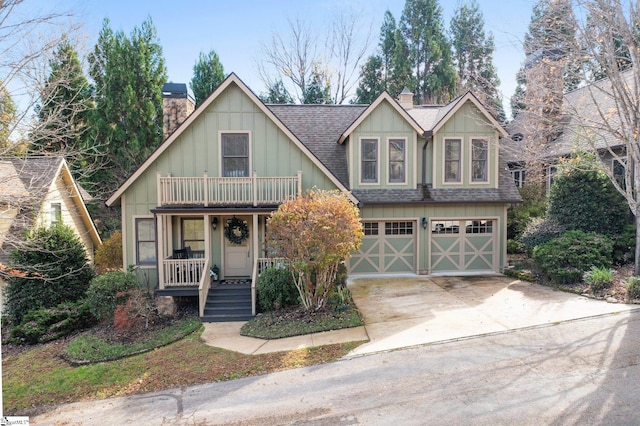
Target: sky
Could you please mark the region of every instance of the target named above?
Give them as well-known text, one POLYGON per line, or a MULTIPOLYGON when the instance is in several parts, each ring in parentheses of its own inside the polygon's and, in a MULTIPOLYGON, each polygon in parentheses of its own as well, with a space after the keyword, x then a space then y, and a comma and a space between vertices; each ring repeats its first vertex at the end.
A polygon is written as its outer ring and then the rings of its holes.
MULTIPOLYGON (((73 11, 75 22, 81 23, 87 52, 94 46, 104 18, 109 18, 112 30, 128 33, 150 16, 156 29, 166 63, 169 80, 176 83, 190 83, 194 66, 200 52, 209 52, 212 48, 218 53, 226 74, 234 72, 257 94, 266 91, 257 71, 257 63, 261 58, 260 42, 269 42, 274 32, 280 32, 284 38, 288 35, 288 20, 300 19, 322 34, 335 16, 341 12, 356 13, 363 30, 362 38, 371 27, 372 42, 369 48, 372 54, 377 46, 379 32, 385 11, 390 10, 398 22, 404 7, 405 0, 224 0, 186 0, 180 1, 154 0, 57 0, 54 4, 57 9, 73 11)), ((505 105, 508 111, 509 100, 516 87, 515 75, 523 60, 522 41, 530 20, 534 0, 477 0, 485 20, 485 31, 493 34, 495 41, 494 64, 498 71, 505 105)), ((460 0, 440 0, 446 29, 460 0)), ((44 11, 51 7, 51 0, 26 0, 29 6, 44 11)))

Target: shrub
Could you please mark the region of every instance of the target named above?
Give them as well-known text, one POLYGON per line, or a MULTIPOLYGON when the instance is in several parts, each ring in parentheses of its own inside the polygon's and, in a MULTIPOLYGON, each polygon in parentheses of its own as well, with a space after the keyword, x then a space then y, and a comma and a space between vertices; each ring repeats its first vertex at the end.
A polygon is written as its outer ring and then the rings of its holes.
POLYGON ((615 188, 608 177, 603 173, 595 171, 574 169, 558 177, 551 188, 549 194, 547 217, 555 220, 567 230, 580 230, 586 232, 596 232, 603 235, 611 236, 620 233, 626 224, 629 213, 629 208, 624 198, 615 188))
POLYGON ((71 302, 64 303, 52 308, 41 308, 36 310, 32 310, 23 317, 22 322, 11 330, 10 338, 13 343, 24 344, 32 344, 43 343, 57 339, 78 330, 86 328, 95 324, 96 320, 85 301, 71 302))
POLYGON ((567 231, 562 236, 537 246, 533 252, 533 261, 543 275, 552 282, 558 284, 568 284, 579 282, 582 278, 584 273, 592 267, 611 268, 612 241, 607 237, 594 233, 587 233, 580 231, 567 231))
POLYGON ((633 225, 626 225, 621 233, 610 237, 613 241, 613 252, 612 259, 614 264, 619 265, 624 265, 634 261, 635 255, 636 233, 636 227, 633 225))
POLYGON ((544 217, 547 206, 546 203, 546 195, 544 189, 539 185, 526 185, 518 190, 519 191, 523 201, 508 210, 507 217, 507 238, 512 239, 518 239, 526 229, 528 223, 534 218, 544 217))
POLYGON ((510 254, 515 254, 524 253, 525 251, 525 247, 523 243, 521 241, 517 240, 510 239, 508 240, 507 241, 507 253, 510 254))
POLYGON ((632 276, 628 278, 627 283, 627 294, 629 299, 640 299, 640 276, 632 276))
POLYGON ((346 285, 338 285, 333 288, 329 296, 328 304, 335 310, 344 310, 348 305, 352 303, 352 298, 351 293, 349 289, 346 285))
POLYGON ((118 330, 126 332, 136 330, 143 327, 146 329, 156 316, 156 310, 150 292, 142 288, 137 288, 121 292, 116 294, 117 305, 113 315, 114 323, 114 327, 118 330))
POLYGON ((528 253, 532 253, 534 248, 539 245, 547 242, 561 235, 565 230, 557 221, 544 218, 535 218, 530 221, 522 235, 520 240, 528 253))
POLYGON ((298 304, 299 302, 299 296, 291 271, 285 268, 270 267, 263 271, 257 285, 257 294, 259 305, 263 311, 268 311, 298 304))
POLYGON ((613 282, 614 276, 613 270, 609 268, 599 268, 594 266, 588 271, 584 273, 583 278, 585 282, 589 285, 591 289, 594 294, 602 291, 610 287, 613 282))
POLYGON ((95 255, 95 262, 98 273, 105 273, 105 272, 122 270, 123 263, 122 262, 123 257, 122 244, 122 235, 120 231, 115 231, 110 237, 104 240, 101 246, 97 248, 95 255))
POLYGON ((18 248, 10 253, 11 266, 21 273, 9 276, 6 291, 6 306, 8 314, 14 324, 19 324, 25 314, 32 310, 53 307, 65 302, 74 302, 84 297, 90 281, 94 277, 94 272, 88 262, 84 247, 80 241, 69 227, 59 224, 47 228, 43 228, 32 231, 18 248))
POLYGON ((118 294, 140 287, 140 282, 136 275, 130 272, 116 271, 118 272, 108 272, 93 279, 90 284, 87 293, 87 302, 93 315, 99 320, 103 320, 111 318, 115 312, 116 306, 124 301, 123 299, 118 297, 118 294))

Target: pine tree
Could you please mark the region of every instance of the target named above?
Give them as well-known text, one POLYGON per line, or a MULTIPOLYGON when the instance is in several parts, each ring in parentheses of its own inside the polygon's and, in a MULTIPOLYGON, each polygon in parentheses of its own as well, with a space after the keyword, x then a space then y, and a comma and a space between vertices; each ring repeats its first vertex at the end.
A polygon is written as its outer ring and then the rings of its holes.
POLYGON ((383 60, 380 56, 372 55, 363 66, 360 73, 360 81, 356 91, 356 98, 355 103, 364 104, 371 104, 385 89, 385 80, 383 76, 384 69, 383 60))
POLYGON ((11 146, 10 137, 15 121, 16 107, 10 94, 1 80, 0 81, 0 155, 5 155, 11 146))
POLYGON ((294 102, 292 97, 289 92, 284 85, 284 84, 281 78, 269 85, 267 94, 260 95, 260 99, 265 103, 280 104, 290 104, 294 102))
POLYGON ((67 39, 55 50, 53 58, 49 61, 50 73, 40 95, 41 103, 37 108, 39 123, 31 133, 32 143, 30 150, 37 153, 48 152, 65 155, 73 170, 78 171, 86 168, 88 164, 93 163, 88 145, 88 120, 94 106, 91 94, 91 88, 87 79, 84 74, 77 50, 67 39))
POLYGON ((385 90, 388 89, 387 83, 391 78, 393 67, 393 60, 396 48, 396 36, 397 28, 396 21, 391 12, 388 9, 385 13, 383 23, 381 27, 380 34, 379 47, 381 52, 380 56, 382 68, 382 79, 385 90))
POLYGON ((412 67, 409 55, 409 49, 400 29, 397 29, 394 36, 395 40, 395 47, 392 62, 392 69, 390 78, 387 84, 387 89, 393 97, 397 97, 402 91, 406 87, 415 92, 416 83, 412 73, 412 67))
POLYGON ((445 35, 441 8, 437 0, 407 0, 400 21, 400 27, 408 47, 410 60, 415 80, 415 87, 411 88, 416 95, 417 100, 422 103, 441 103, 449 101, 455 94, 458 76, 452 62, 450 44, 445 35))
POLYGON ((100 182, 99 189, 108 193, 113 190, 143 162, 162 140, 162 122, 163 118, 161 88, 167 78, 165 64, 152 20, 148 18, 141 26, 134 28, 129 38, 122 32, 113 33, 109 25, 109 21, 105 20, 93 53, 89 56, 90 74, 95 84, 95 94, 96 108, 91 118, 92 136, 99 146, 103 159, 102 169, 93 176, 92 182, 100 182))
POLYGON ((495 66, 493 64, 494 41, 492 34, 486 35, 484 29, 484 19, 476 0, 471 0, 469 4, 463 4, 457 8, 450 24, 454 54, 453 58, 460 80, 460 92, 471 90, 488 108, 494 115, 504 121, 506 119, 502 105, 502 100, 497 88, 500 83, 495 66))
MULTIPOLYGON (((582 63, 581 54, 576 38, 576 23, 570 0, 540 0, 534 5, 530 24, 524 40, 524 50, 527 63, 521 70, 521 74, 516 92, 519 98, 511 101, 513 107, 526 106, 527 90, 538 90, 538 88, 533 88, 531 82, 527 82, 527 72, 537 64, 551 60, 555 61, 555 66, 562 68, 562 87, 564 92, 574 90, 580 84, 582 63)), ((546 85, 557 85, 548 80, 546 85)), ((514 110, 514 117, 519 110, 514 110)), ((534 85, 540 85, 537 81, 534 85)))
POLYGON ((320 69, 318 65, 313 68, 311 80, 309 84, 302 93, 302 104, 332 104, 330 85, 326 78, 326 76, 320 69))
POLYGON ((199 106, 225 78, 223 65, 220 62, 218 54, 212 49, 207 55, 201 52, 197 61, 193 68, 193 75, 190 86, 195 98, 196 106, 199 106))

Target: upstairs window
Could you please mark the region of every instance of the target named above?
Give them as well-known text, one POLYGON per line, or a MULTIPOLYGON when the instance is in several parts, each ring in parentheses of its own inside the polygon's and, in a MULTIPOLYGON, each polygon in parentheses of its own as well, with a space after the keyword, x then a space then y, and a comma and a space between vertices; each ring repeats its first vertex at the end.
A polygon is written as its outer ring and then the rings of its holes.
POLYGON ((445 159, 444 170, 444 181, 451 183, 461 181, 461 170, 460 166, 461 160, 461 139, 445 139, 444 154, 445 159))
POLYGON ((406 181, 405 165, 406 151, 406 141, 403 139, 389 139, 389 183, 405 183, 406 181))
POLYGON ((510 172, 514 180, 516 187, 521 188, 525 185, 526 173, 524 168, 520 168, 518 169, 514 169, 510 172))
POLYGON ((484 139, 471 139, 472 161, 471 168, 472 182, 488 182, 488 141, 484 139))
POLYGON ((222 177, 249 177, 249 135, 246 133, 223 133, 221 136, 222 162, 222 177))
POLYGON ((361 139, 361 183, 378 183, 378 139, 361 139))
POLYGON ((51 222, 52 224, 57 223, 61 223, 62 221, 62 210, 61 203, 52 203, 51 206, 51 222))

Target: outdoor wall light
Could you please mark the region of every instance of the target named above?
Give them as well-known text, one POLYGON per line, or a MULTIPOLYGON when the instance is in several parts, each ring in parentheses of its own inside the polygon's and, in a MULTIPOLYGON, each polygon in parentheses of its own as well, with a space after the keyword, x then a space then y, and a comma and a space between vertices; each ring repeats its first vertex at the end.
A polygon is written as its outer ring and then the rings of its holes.
POLYGON ((218 223, 218 218, 216 217, 214 217, 212 221, 212 227, 214 231, 217 229, 218 223))
POLYGON ((421 222, 423 229, 426 229, 428 225, 428 219, 425 217, 423 217, 421 221, 421 222))

